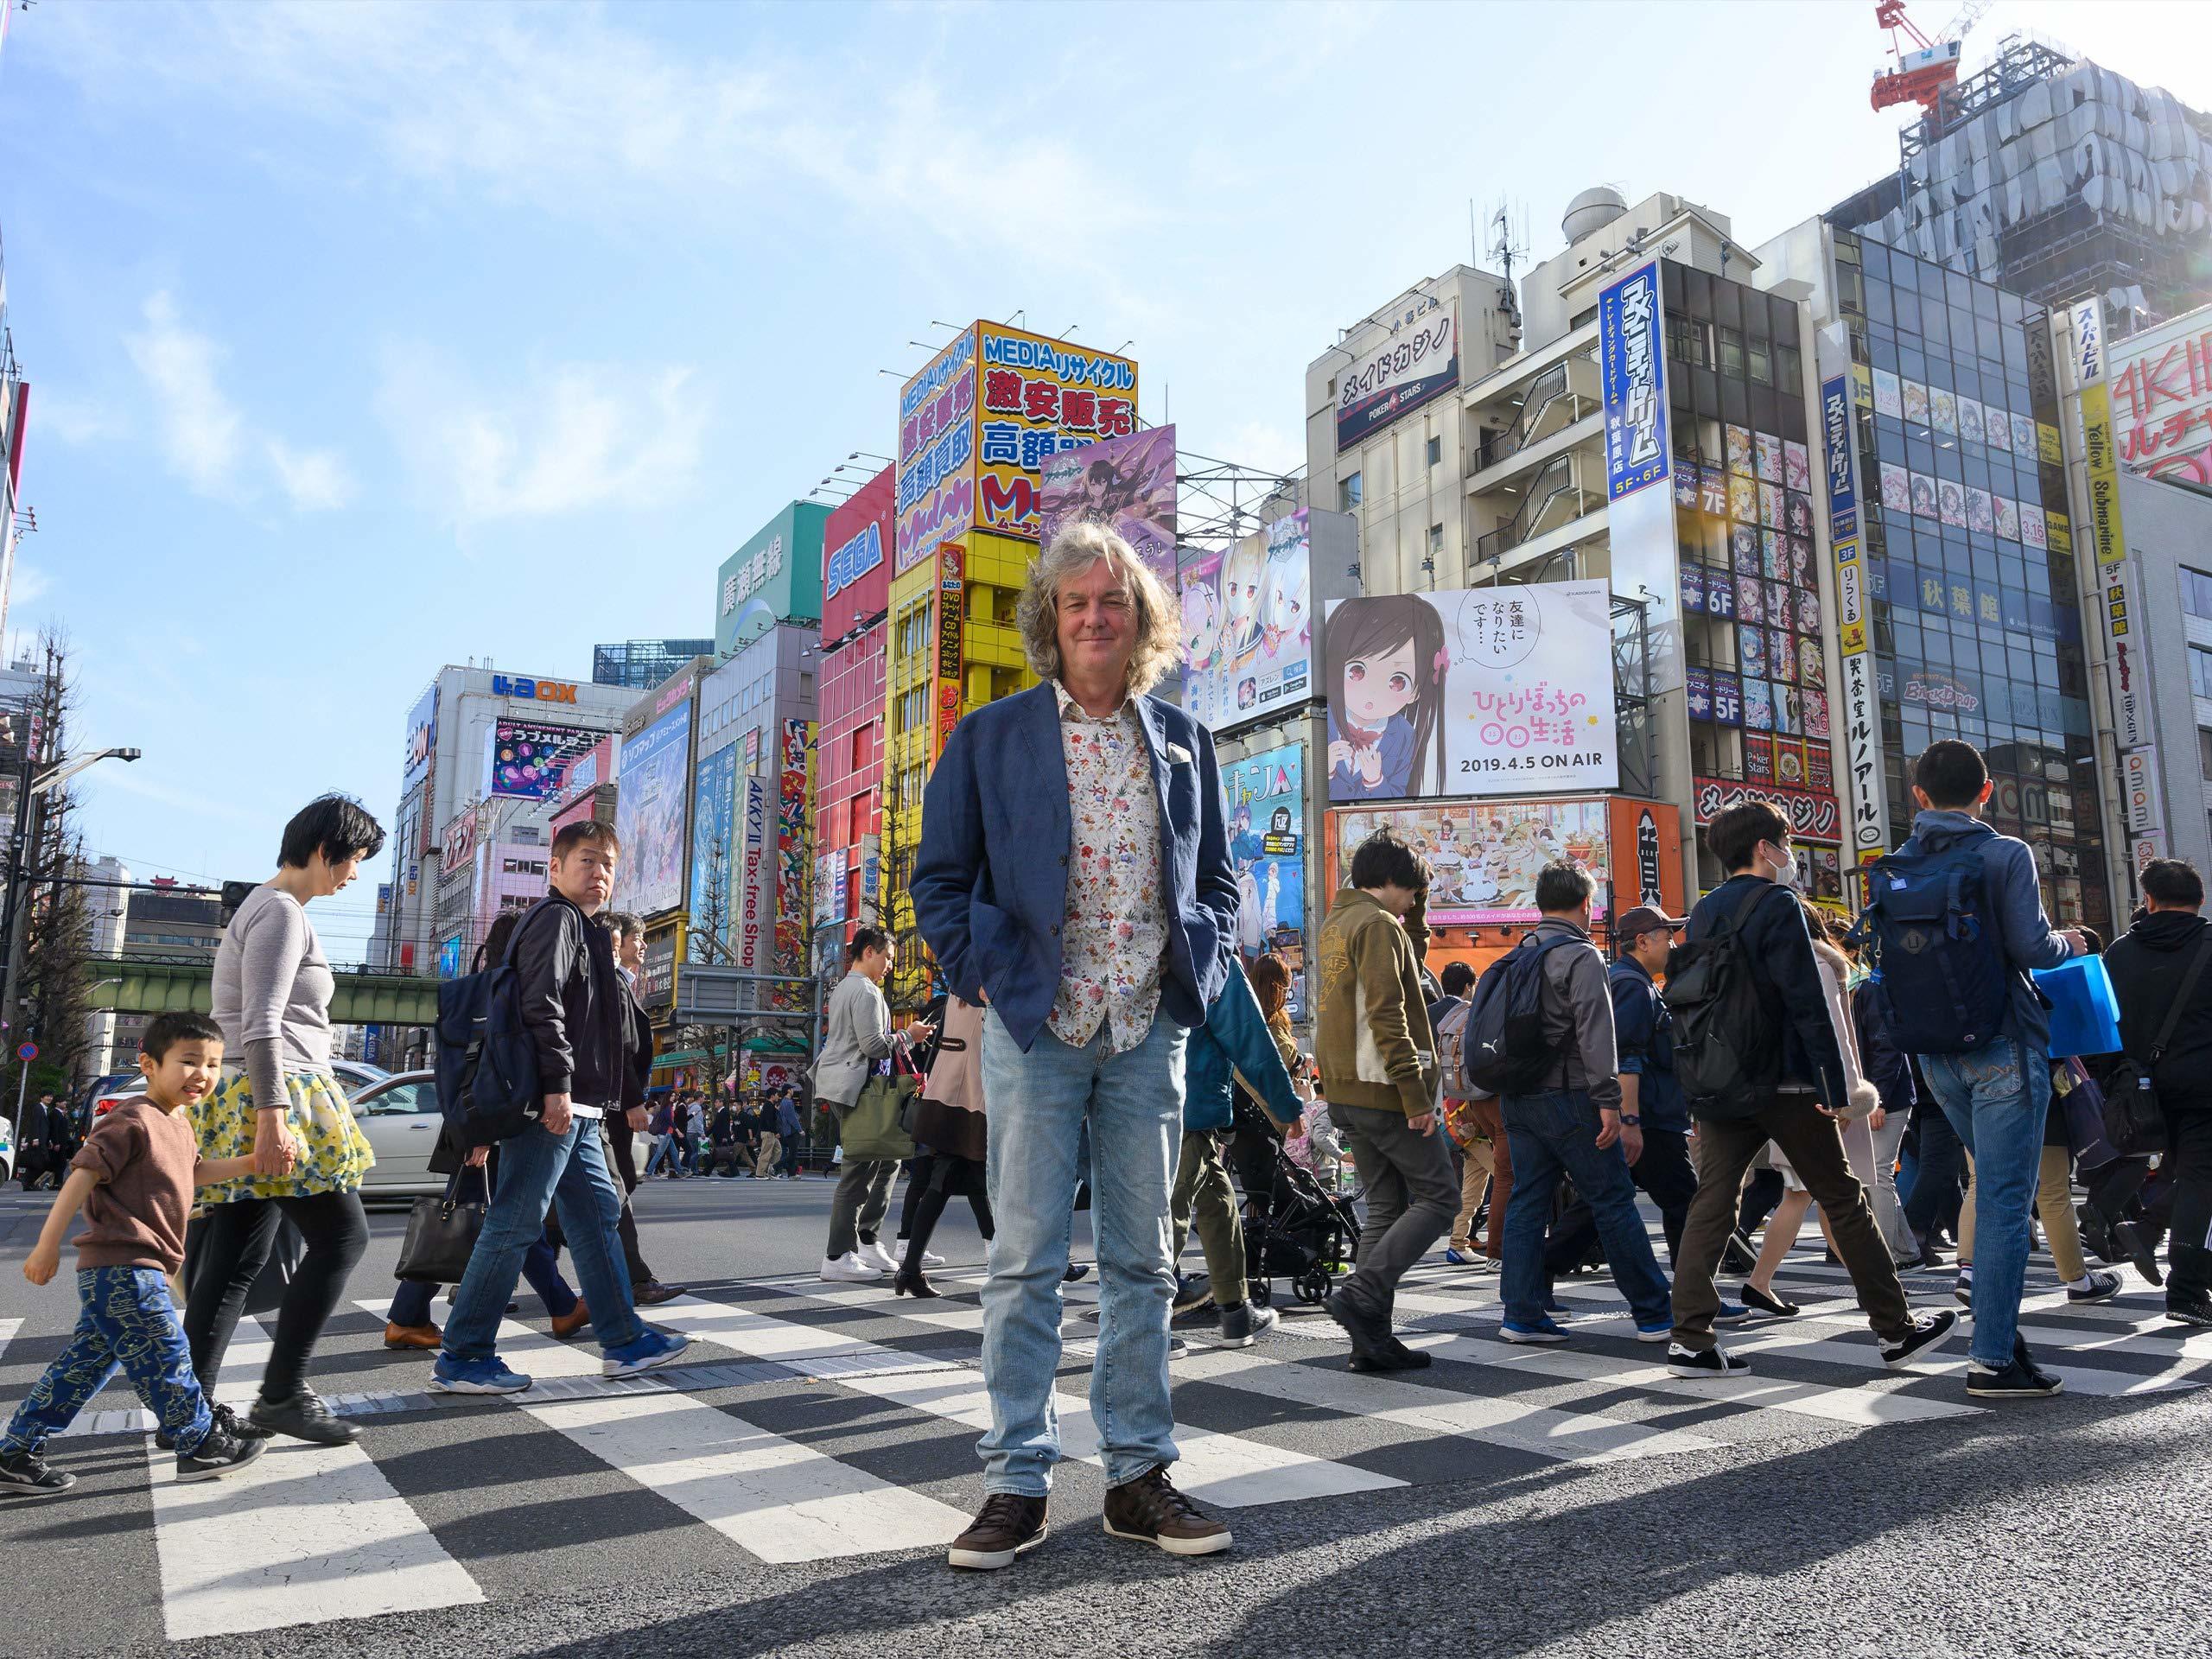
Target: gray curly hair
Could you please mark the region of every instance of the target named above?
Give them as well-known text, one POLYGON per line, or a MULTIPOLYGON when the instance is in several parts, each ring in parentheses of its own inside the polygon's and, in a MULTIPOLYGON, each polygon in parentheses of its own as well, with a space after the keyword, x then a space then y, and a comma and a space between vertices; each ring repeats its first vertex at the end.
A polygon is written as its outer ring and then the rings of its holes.
POLYGON ((1018 601, 1016 616, 1028 665, 1041 680, 1058 681, 1063 670, 1057 637, 1058 594, 1066 582, 1087 573, 1102 558, 1112 566, 1131 602, 1137 642, 1128 668, 1128 692, 1135 696, 1148 692, 1173 664, 1179 648, 1179 613, 1176 600, 1165 583, 1147 568, 1123 537, 1104 525, 1083 521, 1063 527, 1031 569, 1018 601))

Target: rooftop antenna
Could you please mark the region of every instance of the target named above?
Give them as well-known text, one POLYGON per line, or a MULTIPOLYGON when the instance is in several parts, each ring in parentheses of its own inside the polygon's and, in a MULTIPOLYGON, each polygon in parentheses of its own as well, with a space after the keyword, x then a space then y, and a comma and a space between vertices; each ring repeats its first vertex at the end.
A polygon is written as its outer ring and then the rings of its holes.
POLYGON ((1491 253, 1503 279, 1500 308, 1517 322, 1519 315, 1514 276, 1516 263, 1526 258, 1529 251, 1525 239, 1525 230, 1518 233, 1513 228, 1508 205, 1502 200, 1491 217, 1492 243, 1491 253))

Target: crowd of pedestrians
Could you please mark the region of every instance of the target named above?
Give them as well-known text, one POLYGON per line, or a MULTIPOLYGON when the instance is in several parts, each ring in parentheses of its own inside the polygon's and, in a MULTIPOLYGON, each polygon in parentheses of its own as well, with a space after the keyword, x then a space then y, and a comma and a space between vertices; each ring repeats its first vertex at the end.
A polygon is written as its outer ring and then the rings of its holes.
MULTIPOLYGON (((1355 1245, 1322 1266, 1355 1373, 1408 1372, 1431 1362, 1395 1332, 1398 1286, 1418 1262, 1500 1274, 1500 1338, 1513 1344, 1572 1342, 1558 1281, 1604 1267, 1633 1331, 1679 1377, 1726 1379, 1751 1369, 1721 1332, 1802 1315, 1775 1277, 1814 1216, 1889 1366, 1929 1355, 1972 1314, 1967 1393, 2024 1400, 2061 1391, 2019 1332, 2024 1272, 2038 1222, 2071 1303, 2108 1300, 2125 1283, 2084 1253, 2133 1259, 2182 1325, 2212 1326, 2212 958, 2200 875, 2176 860, 2142 871, 2143 906, 2103 958, 2120 1011, 2117 1054, 2055 1057, 2037 975, 2094 951, 2095 937, 2045 918, 2030 849, 1983 822, 1990 779, 1971 745, 1938 741, 1914 762, 1912 836, 1872 868, 1866 912, 1851 926, 1803 899, 1789 818, 1757 799, 1720 810, 1701 832, 1723 880, 1683 918, 1635 905, 1600 933, 1592 877, 1567 860, 1538 874, 1535 926, 1485 968, 1427 969, 1427 862, 1386 829, 1353 848, 1311 962, 1313 1055, 1299 1052, 1281 959, 1240 960, 1218 770, 1209 732, 1149 690, 1176 649, 1168 594, 1118 536, 1089 524, 1063 531, 1033 567, 1016 616, 1039 685, 961 721, 931 774, 910 896, 944 989, 925 1017, 894 1021, 882 988, 899 942, 873 926, 852 936, 804 1111, 796 1090, 646 1099, 652 1038, 634 991, 642 928, 606 910, 621 847, 608 824, 570 824, 553 842, 549 894, 487 942, 481 969, 509 969, 541 1088, 527 1128, 481 1146, 449 1133, 444 1162, 487 1167, 489 1205, 442 1331, 422 1286, 394 1300, 387 1342, 434 1353, 431 1389, 485 1395, 530 1386, 498 1356, 499 1325, 519 1275, 531 1279, 560 1337, 592 1336, 615 1378, 668 1364, 687 1344, 638 1313, 677 1294, 644 1265, 629 1198, 655 1176, 792 1177, 812 1121, 869 1136, 842 1160, 819 1276, 927 1299, 933 1233, 949 1201, 965 1197, 990 1248, 982 1303, 984 1503, 948 1555, 956 1567, 999 1569, 1042 1541, 1061 1441, 1057 1382, 1074 1212, 1089 1207, 1099 1288, 1090 1387, 1109 1535, 1192 1557, 1229 1548, 1229 1528, 1177 1489, 1168 1369, 1183 1325, 1240 1348, 1274 1328, 1246 1236, 1265 1217, 1233 1147, 1255 1135, 1291 1164, 1349 1156, 1364 1205, 1355 1245), (1902 1273, 1941 1265, 1955 1234, 1957 1306, 1913 1307, 1902 1273), (2149 1140, 2090 1146, 2112 1098, 2138 1108, 2149 1140), (1195 1232, 1206 1274, 1178 1271, 1195 1232), (1663 1268, 1637 1197, 1658 1217, 1663 1268)), ((329 1068, 331 974, 305 906, 344 887, 384 834, 353 802, 328 798, 287 826, 276 874, 239 907, 217 955, 213 1019, 165 1015, 145 1035, 144 1089, 67 1148, 62 1112, 25 1113, 24 1168, 67 1175, 26 1272, 42 1284, 80 1211, 79 1330, 0 1436, 0 1484, 35 1495, 67 1489, 40 1448, 121 1365, 157 1417, 182 1479, 211 1478, 251 1460, 270 1434, 338 1444, 357 1433, 307 1386, 312 1352, 366 1237, 357 1191, 369 1154, 329 1068), (258 1397, 243 1416, 208 1402, 231 1330, 286 1217, 302 1236, 258 1397), (182 1267, 192 1287, 180 1317, 168 1281, 182 1267)))

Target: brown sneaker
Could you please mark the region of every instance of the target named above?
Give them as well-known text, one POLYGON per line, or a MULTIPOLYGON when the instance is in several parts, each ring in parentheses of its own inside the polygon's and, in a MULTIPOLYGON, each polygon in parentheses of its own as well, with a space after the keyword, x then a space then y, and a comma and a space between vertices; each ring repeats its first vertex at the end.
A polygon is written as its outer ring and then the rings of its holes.
POLYGON ((384 1339, 385 1346, 392 1351, 434 1351, 442 1345, 442 1331, 434 1323, 417 1326, 404 1326, 388 1322, 384 1339))
POLYGON ((1104 1529, 1110 1535, 1153 1543, 1171 1554, 1187 1556, 1205 1555, 1229 1549, 1233 1540, 1227 1526, 1211 1517, 1171 1484, 1165 1464, 1156 1465, 1144 1476, 1107 1491, 1104 1504, 1104 1529))
POLYGON ((947 1556, 950 1567, 975 1570, 996 1570, 1012 1565, 1019 1554, 1046 1541, 1047 1499, 1009 1493, 988 1494, 972 1526, 952 1542, 947 1556))
POLYGON ((580 1297, 570 1313, 563 1316, 555 1316, 550 1322, 551 1332, 557 1339, 567 1340, 588 1325, 591 1318, 586 1301, 580 1297))

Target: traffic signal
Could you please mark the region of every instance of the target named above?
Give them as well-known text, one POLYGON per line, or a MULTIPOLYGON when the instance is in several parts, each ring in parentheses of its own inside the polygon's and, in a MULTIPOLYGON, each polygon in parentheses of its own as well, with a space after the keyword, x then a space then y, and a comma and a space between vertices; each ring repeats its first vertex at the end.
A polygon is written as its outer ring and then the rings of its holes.
POLYGON ((258 884, 255 882, 233 880, 222 883, 220 899, 220 924, 226 929, 238 909, 258 884))

